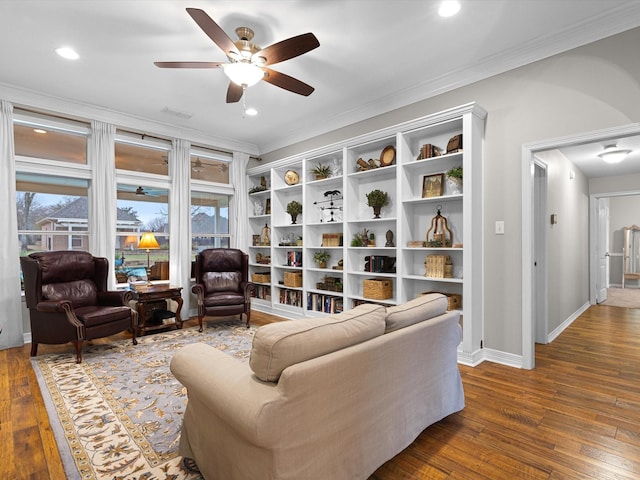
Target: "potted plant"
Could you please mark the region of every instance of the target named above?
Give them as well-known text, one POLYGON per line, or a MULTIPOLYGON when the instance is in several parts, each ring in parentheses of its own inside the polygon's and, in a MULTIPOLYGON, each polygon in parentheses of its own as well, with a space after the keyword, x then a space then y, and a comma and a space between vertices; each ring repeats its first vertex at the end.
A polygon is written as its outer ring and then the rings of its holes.
POLYGON ((449 189, 449 194, 458 194, 462 193, 463 177, 463 167, 452 167, 450 170, 446 172, 447 182, 449 189))
POLYGON ((292 220, 292 224, 296 224, 297 216, 302 213, 302 205, 300 202, 293 200, 287 204, 286 212, 290 215, 291 215, 292 220))
POLYGON ((318 163, 310 172, 315 176, 316 180, 324 179, 330 177, 332 172, 330 165, 326 165, 318 163))
POLYGON ((316 251, 313 257, 313 260, 317 263, 319 268, 326 268, 327 264, 327 260, 330 258, 330 254, 328 251, 324 250, 318 250, 320 251, 316 251))
POLYGON ((381 208, 389 203, 389 197, 387 193, 382 191, 378 189, 374 189, 366 195, 367 199, 367 205, 373 208, 374 212, 374 218, 380 218, 380 214, 381 208))

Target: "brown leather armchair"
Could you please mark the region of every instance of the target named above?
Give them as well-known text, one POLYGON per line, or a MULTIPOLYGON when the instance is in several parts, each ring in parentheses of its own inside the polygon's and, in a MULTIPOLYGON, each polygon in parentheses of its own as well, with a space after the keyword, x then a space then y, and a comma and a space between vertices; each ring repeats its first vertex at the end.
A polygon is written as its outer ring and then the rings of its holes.
POLYGON ((195 279, 196 283, 192 288, 192 292, 197 295, 199 331, 203 332, 203 319, 204 315, 215 316, 222 316, 239 314, 242 321, 242 314, 246 314, 246 327, 250 326, 251 304, 251 294, 254 284, 248 281, 248 255, 240 250, 227 248, 218 249, 205 249, 196 256, 195 267, 195 279))
POLYGON ((76 363, 82 363, 81 348, 84 341, 108 336, 130 329, 133 334, 133 345, 137 344, 136 335, 137 313, 127 306, 133 297, 131 291, 107 291, 107 279, 109 268, 108 259, 95 257, 88 253, 80 251, 51 251, 31 254, 20 259, 23 273, 26 304, 29 309, 32 339, 31 356, 36 356, 39 343, 50 344, 74 343, 76 350, 76 363))

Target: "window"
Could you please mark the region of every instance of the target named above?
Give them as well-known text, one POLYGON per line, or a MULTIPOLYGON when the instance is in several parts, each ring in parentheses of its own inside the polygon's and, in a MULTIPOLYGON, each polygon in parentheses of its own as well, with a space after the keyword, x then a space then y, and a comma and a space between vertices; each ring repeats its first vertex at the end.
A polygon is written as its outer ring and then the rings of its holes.
POLYGON ((16 156, 20 156, 81 164, 87 164, 87 138, 90 132, 89 125, 77 122, 32 114, 28 115, 16 111, 14 122, 14 140, 16 156))
POLYGON ((229 184, 229 168, 231 159, 230 155, 199 147, 195 147, 191 149, 191 179, 198 181, 229 184))
POLYGON ((118 132, 116 137, 115 150, 115 163, 117 169, 168 176, 168 159, 171 143, 165 140, 156 139, 124 132, 118 132))
POLYGON ((115 262, 117 283, 126 283, 130 273, 141 268, 148 269, 147 274, 151 280, 169 280, 169 258, 168 189, 136 185, 118 184, 117 191, 117 224, 115 262), (160 248, 154 249, 139 249, 138 245, 144 232, 152 232, 160 248))
POLYGON ((192 259, 195 259, 195 255, 202 250, 208 248, 229 248, 230 244, 229 223, 229 195, 223 194, 192 191, 191 196, 191 219, 192 241, 192 259))
POLYGON ((85 180, 18 172, 16 176, 16 202, 19 240, 21 247, 21 256, 40 251, 63 250, 88 250, 88 181, 85 180))

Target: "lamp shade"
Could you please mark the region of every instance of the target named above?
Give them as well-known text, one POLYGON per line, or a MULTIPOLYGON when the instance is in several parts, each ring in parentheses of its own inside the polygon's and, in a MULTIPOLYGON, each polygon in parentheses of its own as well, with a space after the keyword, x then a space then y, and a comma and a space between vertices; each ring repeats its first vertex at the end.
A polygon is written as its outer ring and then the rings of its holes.
POLYGON ((236 62, 224 66, 224 72, 231 81, 240 86, 245 86, 249 87, 255 84, 264 77, 264 71, 254 64, 242 62, 236 62))
POLYGON ((153 233, 151 232, 145 232, 142 236, 138 245, 138 249, 159 249, 160 247, 153 233))

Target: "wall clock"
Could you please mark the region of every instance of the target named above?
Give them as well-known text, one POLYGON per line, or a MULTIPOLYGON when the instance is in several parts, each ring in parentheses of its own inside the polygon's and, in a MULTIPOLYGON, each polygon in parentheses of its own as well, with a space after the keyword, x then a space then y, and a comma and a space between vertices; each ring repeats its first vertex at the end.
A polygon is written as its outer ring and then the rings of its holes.
POLYGON ((296 171, 292 170, 289 170, 285 172, 284 177, 285 183, 288 185, 294 185, 298 183, 299 181, 299 175, 296 171))

